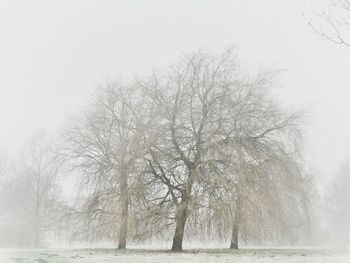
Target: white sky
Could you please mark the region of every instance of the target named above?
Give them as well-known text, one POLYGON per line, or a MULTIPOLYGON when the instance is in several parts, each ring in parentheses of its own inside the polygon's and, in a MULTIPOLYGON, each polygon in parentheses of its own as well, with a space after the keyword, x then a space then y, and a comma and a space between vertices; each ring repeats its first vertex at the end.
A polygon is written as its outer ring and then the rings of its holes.
POLYGON ((0 0, 0 151, 10 151, 25 141, 30 134, 39 129, 54 130, 62 127, 64 116, 80 109, 88 99, 94 89, 108 79, 147 73, 155 67, 160 67, 176 61, 183 53, 203 47, 218 52, 231 45, 236 46, 238 55, 244 67, 265 65, 285 70, 281 78, 283 86, 277 93, 286 104, 306 106, 311 109, 305 148, 307 157, 322 175, 327 176, 344 160, 350 157, 350 101, 350 90, 348 86, 350 78, 350 51, 322 40, 312 32, 302 15, 310 0, 170 0, 130 0, 126 1, 110 0, 22 0, 0 0))

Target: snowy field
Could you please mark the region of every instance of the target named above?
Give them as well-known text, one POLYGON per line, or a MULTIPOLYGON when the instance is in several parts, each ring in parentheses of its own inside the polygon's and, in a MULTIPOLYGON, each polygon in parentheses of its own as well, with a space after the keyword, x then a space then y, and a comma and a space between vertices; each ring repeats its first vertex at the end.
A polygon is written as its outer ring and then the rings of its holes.
POLYGON ((212 262, 233 262, 237 263, 260 262, 268 263, 273 262, 324 263, 333 262, 350 263, 350 257, 346 253, 333 251, 302 249, 269 249, 265 250, 259 249, 248 249, 235 252, 226 249, 220 250, 190 250, 180 253, 170 253, 169 251, 132 249, 124 251, 97 249, 72 249, 68 250, 64 249, 32 250, 17 250, 0 250, 0 262, 3 263, 104 263, 113 262, 130 263, 134 262, 150 263, 195 262, 201 263, 212 262))

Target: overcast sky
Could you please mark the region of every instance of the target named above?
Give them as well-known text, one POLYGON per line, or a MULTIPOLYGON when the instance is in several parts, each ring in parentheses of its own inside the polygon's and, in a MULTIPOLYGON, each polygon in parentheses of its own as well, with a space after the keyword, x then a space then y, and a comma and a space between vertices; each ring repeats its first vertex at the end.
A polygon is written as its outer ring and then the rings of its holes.
MULTIPOLYGON (((307 159, 326 178, 346 159, 350 160, 350 90, 348 86, 350 78, 350 51, 323 40, 313 33, 303 17, 303 12, 307 13, 310 0, 206 0, 129 0, 125 1, 113 0, 22 0, 0 0, 0 151, 11 151, 24 142, 29 135, 39 129, 52 131, 62 127, 64 117, 82 108, 95 88, 110 78, 128 77, 146 73, 175 61, 184 53, 203 47, 218 53, 233 44, 244 68, 264 66, 284 70, 280 78, 282 85, 277 92, 284 104, 310 109, 310 114, 305 147, 307 159)), ((314 1, 316 8, 320 1, 314 1)))

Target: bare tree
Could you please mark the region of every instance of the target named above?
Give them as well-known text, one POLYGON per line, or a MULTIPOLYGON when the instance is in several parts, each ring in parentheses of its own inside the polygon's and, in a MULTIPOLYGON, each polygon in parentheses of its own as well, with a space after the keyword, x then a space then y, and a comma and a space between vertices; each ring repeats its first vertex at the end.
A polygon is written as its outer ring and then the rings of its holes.
POLYGON ((111 83, 99 90, 88 111, 84 112, 71 122, 69 127, 64 135, 67 145, 65 153, 72 161, 73 166, 81 171, 80 184, 80 190, 87 195, 86 201, 82 204, 84 208, 81 212, 87 215, 87 220, 96 219, 100 226, 108 226, 103 228, 107 235, 117 232, 119 249, 126 249, 129 210, 132 198, 136 196, 133 192, 138 190, 134 187, 136 182, 137 162, 143 148, 139 130, 143 127, 145 119, 139 119, 141 110, 145 116, 145 110, 142 105, 142 95, 137 93, 138 91, 130 86, 124 86, 119 83, 111 83), (117 221, 119 225, 116 231, 117 221))
POLYGON ((275 223, 288 217, 277 215, 283 213, 287 201, 275 204, 274 196, 279 194, 280 200, 287 200, 282 193, 289 192, 298 180, 302 181, 297 157, 302 138, 299 123, 300 115, 283 109, 273 100, 269 91, 272 86, 272 75, 268 72, 250 76, 240 69, 232 50, 227 50, 220 57, 200 51, 188 56, 163 72, 154 73, 151 77, 134 81, 127 85, 113 83, 98 93, 89 110, 79 115, 66 132, 67 149, 66 154, 81 171, 81 192, 86 195, 77 214, 84 214, 94 230, 100 227, 108 238, 113 237, 118 222, 119 248, 125 248, 128 227, 133 223, 134 237, 140 239, 169 231, 174 224, 172 250, 181 252, 186 228, 197 231, 200 221, 215 222, 217 229, 219 220, 232 229, 232 248, 238 248, 238 235, 263 226, 250 218, 276 218, 275 223), (259 206, 258 213, 255 205, 259 206))
POLYGON ((350 203, 350 196, 349 192, 350 182, 350 169, 347 164, 343 164, 333 178, 330 183, 327 190, 326 197, 325 206, 326 212, 327 226, 330 231, 334 236, 332 237, 337 245, 345 247, 349 244, 350 230, 350 215, 349 211, 350 203))
POLYGON ((350 27, 350 1, 346 0, 330 0, 330 1, 327 7, 323 9, 318 11, 314 11, 317 19, 307 21, 314 31, 324 39, 328 40, 336 44, 342 45, 346 47, 350 47, 350 35, 349 31, 350 27))
POLYGON ((39 247, 43 245, 45 235, 52 226, 55 220, 55 210, 58 200, 59 188, 57 182, 57 178, 59 170, 60 164, 58 160, 53 152, 51 143, 44 133, 38 133, 31 138, 27 145, 23 148, 22 153, 18 159, 13 163, 13 173, 8 179, 6 195, 8 210, 12 218, 12 222, 8 222, 9 226, 15 224, 17 229, 23 229, 23 240, 26 232, 30 237, 32 246, 39 247))
MULTIPOLYGON (((235 152, 232 158, 235 159, 233 169, 228 174, 233 176, 233 186, 236 191, 234 201, 234 214, 232 230, 231 248, 238 249, 238 237, 240 226, 244 227, 246 232, 252 229, 252 226, 262 226, 262 222, 274 222, 275 229, 278 229, 278 223, 286 222, 288 218, 287 211, 290 208, 282 200, 284 195, 298 196, 298 190, 302 194, 306 183, 301 172, 300 165, 297 161, 301 136, 301 132, 299 126, 300 114, 291 114, 285 113, 289 111, 281 110, 269 97, 268 90, 264 89, 264 93, 257 96, 252 90, 251 95, 251 99, 254 103, 246 109, 249 114, 245 114, 243 108, 241 117, 238 123, 240 132, 239 139, 231 145, 235 152), (264 216, 259 223, 259 213, 264 216), (242 219, 246 221, 241 223, 242 219), (249 220, 251 217, 253 221, 249 220)), ((286 224, 279 229, 287 229, 286 224)))
MULTIPOLYGON (((266 88, 269 84, 269 74, 260 74, 255 78, 251 79, 240 71, 232 52, 228 50, 221 56, 217 57, 201 52, 187 57, 177 65, 173 66, 163 75, 153 75, 151 79, 141 84, 147 91, 159 111, 154 119, 159 123, 157 140, 150 146, 148 156, 145 158, 149 165, 147 172, 153 178, 150 182, 159 186, 155 188, 154 200, 169 213, 168 218, 174 220, 175 228, 172 251, 182 250, 182 243, 184 235, 186 221, 190 213, 194 213, 194 203, 198 206, 204 205, 200 199, 203 185, 213 176, 214 185, 218 188, 215 172, 220 171, 226 175, 230 166, 234 171, 235 181, 244 175, 242 168, 247 161, 243 155, 248 155, 250 159, 258 158, 262 159, 261 155, 274 152, 278 155, 277 151, 284 145, 291 144, 295 141, 287 137, 283 137, 281 133, 299 135, 300 130, 294 125, 298 115, 288 116, 280 112, 270 100, 266 92, 266 88), (236 152, 234 157, 232 153, 232 148, 236 152)), ((235 192, 236 203, 235 207, 236 221, 240 221, 241 199, 239 192, 241 187, 236 187, 235 192)), ((236 222, 233 232, 238 233, 238 226, 236 222)))
MULTIPOLYGON (((240 232, 248 237, 257 236, 259 231, 263 226, 262 222, 274 222, 275 228, 288 218, 286 204, 282 202, 284 196, 296 196, 295 201, 302 195, 306 194, 308 183, 301 172, 302 165, 298 160, 300 156, 299 150, 302 139, 300 125, 302 115, 298 113, 288 113, 289 111, 280 107, 272 98, 270 90, 273 86, 273 76, 269 73, 265 73, 244 82, 240 91, 240 95, 232 100, 229 109, 239 108, 234 118, 234 124, 231 128, 231 136, 227 138, 209 151, 216 160, 221 160, 214 166, 209 167, 211 176, 205 177, 202 183, 211 201, 206 212, 210 214, 207 218, 209 227, 214 227, 222 237, 226 238, 226 233, 223 229, 232 228, 230 248, 238 249, 238 236, 240 232), (277 205, 275 200, 282 201, 277 205)), ((303 202, 294 202, 295 214, 299 206, 304 206, 303 202)), ((279 229, 288 229, 285 225, 279 229)), ((291 204, 287 207, 292 209, 291 204)))

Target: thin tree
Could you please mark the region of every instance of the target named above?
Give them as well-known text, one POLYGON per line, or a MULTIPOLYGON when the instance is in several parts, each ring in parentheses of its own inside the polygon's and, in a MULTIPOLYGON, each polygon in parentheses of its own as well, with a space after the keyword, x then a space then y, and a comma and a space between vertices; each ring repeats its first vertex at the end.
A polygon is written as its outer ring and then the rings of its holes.
POLYGON ((14 163, 13 174, 9 179, 7 195, 8 201, 13 218, 13 222, 19 228, 23 228, 24 232, 30 232, 32 237, 32 247, 42 247, 45 236, 53 227, 55 220, 55 214, 59 196, 59 188, 57 182, 58 172, 59 174, 60 163, 52 149, 51 142, 44 133, 39 133, 32 136, 28 143, 23 147, 22 154, 14 163))
POLYGON ((82 205, 84 208, 82 212, 87 215, 87 220, 96 219, 103 226, 107 226, 104 230, 107 237, 117 231, 119 249, 126 249, 129 211, 132 194, 135 189, 131 186, 135 182, 136 166, 142 147, 138 130, 142 128, 142 120, 138 119, 140 114, 136 113, 143 110, 141 100, 142 96, 138 96, 137 91, 129 86, 124 86, 119 83, 111 83, 99 90, 91 104, 89 110, 84 112, 70 122, 69 126, 64 135, 66 143, 65 155, 72 161, 72 166, 81 170, 80 187, 82 192, 87 192, 87 197, 82 205), (109 223, 103 223, 105 219, 109 223))

